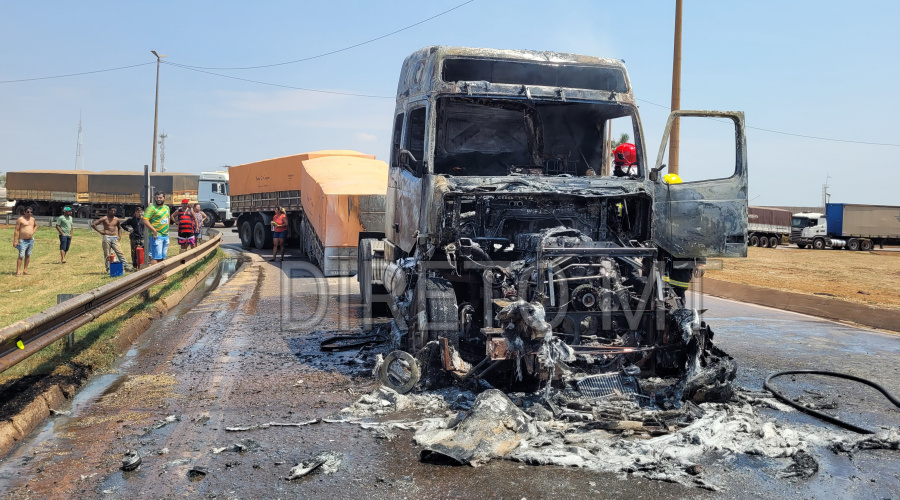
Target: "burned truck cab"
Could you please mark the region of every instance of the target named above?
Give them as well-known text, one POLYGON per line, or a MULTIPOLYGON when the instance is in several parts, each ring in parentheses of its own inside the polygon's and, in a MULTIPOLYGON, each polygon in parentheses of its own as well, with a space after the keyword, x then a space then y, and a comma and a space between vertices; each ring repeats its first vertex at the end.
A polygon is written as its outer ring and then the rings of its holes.
POLYGON ((635 99, 623 61, 555 52, 483 49, 433 46, 415 52, 402 63, 394 117, 384 233, 361 235, 359 278, 365 310, 376 311, 380 302, 392 313, 402 348, 416 354, 431 341, 444 351, 444 368, 473 378, 497 367, 515 379, 560 380, 575 365, 579 374, 628 373, 636 376, 688 378, 703 362, 713 335, 697 311, 685 307, 684 292, 698 263, 709 257, 746 256, 747 170, 742 113, 680 111, 671 115, 656 162, 651 168, 635 99), (675 121, 689 116, 733 122, 735 139, 733 172, 720 179, 669 184, 663 181, 668 133, 675 121), (612 171, 612 134, 634 145, 638 161, 625 173, 612 171))

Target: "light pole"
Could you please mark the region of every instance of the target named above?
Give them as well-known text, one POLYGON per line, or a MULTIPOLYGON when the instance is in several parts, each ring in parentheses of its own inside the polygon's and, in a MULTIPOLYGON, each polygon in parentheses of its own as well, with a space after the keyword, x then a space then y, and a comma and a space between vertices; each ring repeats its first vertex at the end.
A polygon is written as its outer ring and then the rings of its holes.
POLYGON ((153 138, 153 148, 151 168, 152 168, 151 172, 156 172, 157 136, 158 114, 158 109, 159 71, 161 59, 167 56, 163 55, 159 55, 155 50, 151 50, 151 52, 157 59, 156 89, 153 138))
MULTIPOLYGON (((681 64, 682 19, 682 0, 676 0, 675 30, 674 37, 673 70, 671 105, 671 111, 680 110, 681 64)), ((679 119, 675 118, 670 134, 669 165, 668 169, 669 173, 675 174, 679 174, 679 146, 680 134, 679 119)))

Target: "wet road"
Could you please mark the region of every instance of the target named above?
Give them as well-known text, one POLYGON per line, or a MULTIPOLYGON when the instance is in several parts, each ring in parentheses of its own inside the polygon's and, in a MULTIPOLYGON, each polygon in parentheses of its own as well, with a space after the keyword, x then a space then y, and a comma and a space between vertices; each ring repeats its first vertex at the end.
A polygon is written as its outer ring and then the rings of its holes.
MULTIPOLYGON (((498 460, 479 468, 421 464, 409 433, 400 431, 394 440, 381 440, 353 425, 319 424, 300 427, 271 427, 233 433, 226 428, 270 423, 298 423, 332 414, 376 387, 366 367, 353 360, 356 353, 321 355, 317 347, 323 331, 356 330, 357 297, 355 279, 328 279, 331 294, 346 300, 329 302, 314 325, 304 324, 319 303, 317 288, 295 261, 274 265, 253 254, 230 280, 219 285, 211 277, 208 292, 191 293, 179 308, 145 334, 112 373, 96 377, 73 403, 70 416, 57 416, 0 464, 0 485, 9 498, 161 498, 184 497, 248 498, 679 498, 690 496, 737 498, 805 497, 812 498, 889 498, 900 490, 900 453, 873 451, 846 457, 820 451, 820 472, 808 481, 789 482, 774 475, 787 462, 717 456, 705 463, 706 478, 726 489, 716 493, 616 474, 555 467, 534 467, 498 460), (289 468, 322 451, 336 451, 346 457, 339 472, 287 482, 289 468), (144 463, 132 473, 118 470, 126 450, 138 450, 144 463), (236 443, 246 450, 229 451, 236 443)), ((831 368, 873 378, 895 393, 900 392, 900 337, 707 297, 703 301, 718 344, 740 361, 739 383, 757 390, 768 372, 792 368, 831 368)), ((900 413, 862 388, 809 377, 780 384, 788 391, 814 390, 838 399, 837 414, 871 426, 900 422, 900 413)), ((804 416, 770 411, 773 417, 825 426, 804 416)))

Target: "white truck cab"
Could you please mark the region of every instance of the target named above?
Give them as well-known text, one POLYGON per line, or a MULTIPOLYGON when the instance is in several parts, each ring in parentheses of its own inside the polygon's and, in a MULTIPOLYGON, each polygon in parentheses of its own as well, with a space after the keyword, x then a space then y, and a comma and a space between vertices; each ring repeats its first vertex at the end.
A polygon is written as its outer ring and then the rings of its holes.
POLYGON ((846 243, 842 240, 829 237, 827 225, 827 219, 825 214, 813 212, 801 212, 792 215, 790 243, 795 243, 801 249, 806 248, 810 246, 816 249, 833 248, 843 248, 846 243))
POLYGON ((231 211, 229 193, 229 175, 227 172, 215 171, 213 172, 201 172, 199 179, 198 197, 201 207, 207 216, 206 223, 207 227, 212 227, 217 222, 222 222, 225 227, 230 227, 234 225, 234 220, 231 211))

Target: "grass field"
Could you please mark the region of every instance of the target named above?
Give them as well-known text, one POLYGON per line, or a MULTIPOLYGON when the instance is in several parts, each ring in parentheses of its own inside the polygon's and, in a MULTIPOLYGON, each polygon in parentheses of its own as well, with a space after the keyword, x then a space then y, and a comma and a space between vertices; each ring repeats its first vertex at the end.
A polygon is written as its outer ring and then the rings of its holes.
POLYGON ((723 259, 723 270, 707 270, 707 277, 724 281, 753 285, 781 290, 815 295, 830 296, 843 300, 900 310, 900 252, 887 251, 855 252, 844 250, 803 250, 793 247, 770 249, 749 247, 747 259, 723 259))
MULTIPOLYGON (((13 226, 0 225, 0 295, 3 299, 0 303, 0 328, 57 304, 57 294, 79 294, 115 280, 105 270, 101 245, 101 237, 97 232, 87 229, 73 229, 73 237, 66 264, 60 264, 58 232, 53 227, 39 227, 35 235, 35 246, 29 265, 29 275, 16 277, 15 273, 18 251, 12 246, 13 226)), ((130 244, 127 236, 123 236, 120 246, 130 261, 130 244)), ((169 255, 178 254, 178 246, 170 244, 169 255)))

